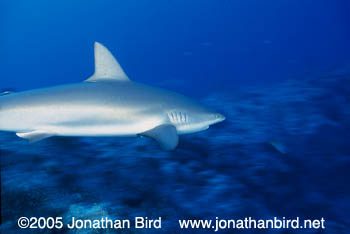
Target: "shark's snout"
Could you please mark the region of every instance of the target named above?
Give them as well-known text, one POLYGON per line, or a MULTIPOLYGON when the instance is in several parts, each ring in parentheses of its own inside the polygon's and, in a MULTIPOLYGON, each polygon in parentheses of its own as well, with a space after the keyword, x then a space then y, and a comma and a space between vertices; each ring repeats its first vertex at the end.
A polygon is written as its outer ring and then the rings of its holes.
POLYGON ((217 122, 221 122, 225 120, 227 118, 225 116, 219 113, 218 114, 217 112, 216 117, 217 122))
POLYGON ((210 125, 218 123, 223 121, 227 118, 222 114, 218 113, 212 113, 209 118, 210 120, 210 125))

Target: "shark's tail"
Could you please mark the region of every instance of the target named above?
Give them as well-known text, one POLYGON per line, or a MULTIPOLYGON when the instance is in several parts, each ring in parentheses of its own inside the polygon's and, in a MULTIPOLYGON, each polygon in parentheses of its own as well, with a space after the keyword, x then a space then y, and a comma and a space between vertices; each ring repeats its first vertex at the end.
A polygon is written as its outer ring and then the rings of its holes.
POLYGON ((0 89, 0 96, 2 96, 10 94, 14 92, 14 90, 10 89, 0 89))

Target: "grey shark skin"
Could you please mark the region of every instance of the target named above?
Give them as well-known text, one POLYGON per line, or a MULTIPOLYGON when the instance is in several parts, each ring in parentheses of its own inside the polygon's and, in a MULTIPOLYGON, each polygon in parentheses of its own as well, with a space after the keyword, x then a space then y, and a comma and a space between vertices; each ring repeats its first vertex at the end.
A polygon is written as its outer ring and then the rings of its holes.
POLYGON ((96 42, 95 47, 95 74, 82 83, 72 84, 8 94, 0 97, 0 130, 16 132, 17 136, 32 141, 36 141, 53 136, 147 136, 157 140, 164 150, 174 150, 178 143, 178 135, 206 130, 210 125, 223 121, 225 117, 179 94, 169 91, 144 85, 130 80, 107 48, 96 42))

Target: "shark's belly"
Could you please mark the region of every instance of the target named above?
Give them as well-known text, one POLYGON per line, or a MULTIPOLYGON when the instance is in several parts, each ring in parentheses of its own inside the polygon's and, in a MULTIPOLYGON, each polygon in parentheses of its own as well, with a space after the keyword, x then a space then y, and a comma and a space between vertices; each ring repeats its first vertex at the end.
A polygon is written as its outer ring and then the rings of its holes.
POLYGON ((54 105, 37 106, 29 108, 25 106, 0 111, 0 130, 4 130, 18 132, 28 132, 37 130, 50 132, 56 135, 67 136, 133 136, 153 128, 161 123, 163 119, 148 110, 140 110, 140 108, 126 108, 122 106, 115 106, 81 105, 68 104, 62 105, 58 104, 54 105))
POLYGON ((132 122, 120 124, 98 124, 90 126, 76 126, 72 127, 62 126, 44 126, 45 131, 51 132, 56 135, 61 136, 135 136, 150 129, 154 128, 156 126, 152 122, 148 122, 144 121, 146 122, 132 123, 132 122))
POLYGON ((135 119, 135 116, 133 120, 125 120, 105 121, 97 121, 85 122, 85 120, 68 123, 64 122, 63 123, 59 122, 56 124, 44 126, 42 128, 49 132, 53 132, 55 135, 68 136, 136 136, 136 135, 149 130, 159 125, 159 121, 154 118, 141 118, 135 119))

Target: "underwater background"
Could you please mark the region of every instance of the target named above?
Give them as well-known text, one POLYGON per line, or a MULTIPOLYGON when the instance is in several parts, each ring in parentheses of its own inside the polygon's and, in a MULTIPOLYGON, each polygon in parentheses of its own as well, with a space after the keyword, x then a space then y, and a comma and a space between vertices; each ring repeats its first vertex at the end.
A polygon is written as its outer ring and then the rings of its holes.
MULTIPOLYGON (((207 219, 218 217, 225 219, 250 217, 263 218, 280 217, 314 219, 326 218, 326 228, 322 233, 349 233, 350 217, 350 189, 348 184, 350 169, 350 2, 345 0, 302 1, 288 0, 179 0, 77 1, 1 0, 0 5, 0 90, 18 91, 83 81, 93 73, 93 43, 97 40, 109 48, 132 80, 179 92, 221 112, 226 116, 226 120, 205 131, 180 137, 179 147, 173 152, 162 152, 155 141, 145 138, 72 138, 56 137, 30 144, 11 133, 0 132, 2 233, 21 233, 16 220, 22 216, 61 216, 68 221, 71 217, 94 218, 105 216, 115 219, 131 219, 136 216, 163 217, 163 228, 159 230, 128 229, 117 231, 121 233, 181 233, 177 223, 178 218, 207 219)), ((303 230, 251 230, 246 233, 303 233, 303 230)), ((100 233, 94 230, 73 230, 63 229, 55 233, 100 233)), ((213 230, 186 230, 190 233, 213 233, 213 230)), ((320 233, 311 229, 306 233, 320 233)), ((113 229, 100 232, 112 233, 113 229)), ((50 230, 38 230, 46 234, 50 230)), ((237 230, 221 230, 230 233, 237 230)))

